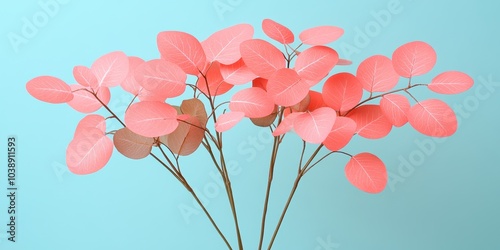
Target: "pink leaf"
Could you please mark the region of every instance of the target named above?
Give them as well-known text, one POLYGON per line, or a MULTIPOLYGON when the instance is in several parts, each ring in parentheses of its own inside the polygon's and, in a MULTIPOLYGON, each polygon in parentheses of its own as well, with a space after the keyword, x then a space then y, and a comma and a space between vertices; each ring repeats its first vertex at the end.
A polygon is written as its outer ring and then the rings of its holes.
POLYGON ((254 31, 252 26, 248 24, 238 24, 225 29, 219 31, 213 34, 201 43, 206 55, 209 62, 217 61, 223 64, 231 64, 237 62, 241 57, 240 48, 240 44, 244 41, 251 39, 253 36, 254 31))
POLYGON ((457 119, 454 112, 447 104, 440 100, 436 99, 430 99, 418 103, 411 107, 408 115, 408 119, 411 126, 421 133, 425 135, 437 137, 444 137, 452 135, 457 129, 457 119))
POLYGON ((296 117, 293 124, 293 127, 296 132, 304 141, 317 144, 323 142, 326 138, 331 130, 335 122, 336 118, 336 112, 332 109, 328 107, 323 107, 315 110, 311 112, 306 112, 296 117))
POLYGON ((309 87, 307 83, 303 81, 300 77, 294 70, 286 68, 277 70, 269 80, 267 84, 267 91, 270 97, 274 100, 275 104, 283 106, 291 106, 296 104, 300 102, 307 95, 309 91, 309 87))
POLYGON ((195 37, 187 33, 176 31, 166 31, 164 32, 160 32, 157 37, 157 43, 162 59, 166 59, 166 60, 176 64, 188 74, 193 75, 197 75, 205 66, 207 59, 201 44, 195 37))
POLYGON ((202 75, 198 76, 197 86, 201 91, 207 95, 212 96, 216 96, 221 95, 229 91, 234 85, 229 84, 225 82, 221 74, 220 67, 220 62, 213 62, 206 73, 206 80, 202 75), (207 87, 207 80, 208 82, 208 90, 207 87))
POLYGON ((332 42, 336 40, 342 36, 344 32, 344 30, 338 27, 332 26, 319 26, 305 30, 298 35, 302 43, 310 45, 324 45, 332 42))
POLYGON ((434 66, 436 62, 437 58, 436 52, 434 50, 430 45, 424 42, 418 41, 414 41, 401 46, 395 50, 392 56, 392 61, 395 71, 401 76, 408 78, 415 76, 422 75, 430 71, 434 66))
POLYGON ((364 105, 357 108, 350 112, 347 117, 348 117, 355 121, 357 125, 356 132, 358 134, 362 137, 370 139, 377 139, 382 138, 389 134, 392 128, 392 124, 390 122, 383 113, 379 105, 371 105, 364 105))
POLYGON ((285 117, 273 132, 272 135, 274 136, 278 136, 286 133, 293 129, 295 119, 300 115, 304 114, 304 112, 293 112, 295 113, 290 113, 289 115, 285 117))
POLYGON ((99 83, 97 78, 91 70, 90 68, 83 66, 75 66, 73 69, 73 75, 76 81, 81 85, 86 87, 97 88, 99 83))
POLYGON ((265 34, 274 40, 275 40, 283 44, 289 44, 294 42, 294 35, 291 30, 284 26, 270 19, 264 19, 262 23, 262 28, 265 34))
POLYGON ((352 63, 352 61, 345 59, 340 58, 337 63, 337 65, 341 65, 345 66, 353 64, 352 63))
POLYGON ((345 173, 347 178, 352 185, 365 192, 372 193, 378 193, 384 190, 387 183, 388 177, 385 165, 378 157, 370 153, 361 153, 354 156, 350 159, 345 168, 345 173))
POLYGON ((195 98, 190 98, 192 99, 183 100, 180 107, 182 113, 191 115, 192 116, 196 117, 199 121, 202 127, 205 127, 208 118, 207 117, 207 113, 204 105, 199 99, 195 98))
POLYGON ((243 112, 236 111, 234 112, 228 112, 223 114, 219 116, 217 121, 215 125, 215 128, 217 132, 224 132, 232 128, 233 127, 243 119, 245 115, 243 112))
POLYGON ((196 151, 196 150, 202 142, 206 131, 200 128, 200 124, 197 118, 193 116, 188 116, 182 119, 179 117, 178 119, 182 120, 185 122, 180 122, 178 127, 171 133, 167 135, 160 137, 160 140, 166 144, 171 151, 175 154, 181 155, 185 156, 191 154, 196 151))
POLYGON ((117 131, 116 131, 113 137, 113 142, 117 150, 123 155, 129 158, 134 159, 141 159, 147 157, 150 153, 152 149, 154 142, 154 138, 145 137, 137 134, 133 132, 127 128, 123 128, 117 131))
POLYGON ((267 85, 268 79, 263 78, 259 77, 252 80, 252 87, 258 87, 264 90, 267 90, 267 85))
POLYGON ((327 106, 324 101, 321 93, 313 90, 310 90, 309 92, 310 100, 307 110, 312 111, 317 109, 321 107, 325 107, 327 106))
POLYGON ((164 93, 154 91, 150 91, 141 87, 141 88, 138 94, 138 97, 140 101, 150 101, 165 102, 166 98, 164 95, 164 93))
POLYGON ((66 162, 69 169, 73 173, 82 175, 94 173, 104 167, 111 157, 113 149, 113 144, 110 138, 104 135, 101 130, 94 128, 86 128, 85 131, 81 131, 69 144, 66 153, 66 162))
POLYGON ((283 54, 274 46, 268 42, 260 39, 251 39, 253 40, 248 40, 242 43, 240 47, 241 55, 246 65, 257 75, 264 78, 268 78, 272 76, 276 71, 285 67, 285 62, 283 54))
POLYGON ((249 82, 258 77, 248 68, 248 66, 244 63, 243 59, 241 59, 236 62, 230 65, 225 65, 221 64, 220 67, 220 71, 223 78, 225 82, 235 85, 240 85, 249 82))
POLYGON ((323 143, 329 150, 333 151, 337 151, 341 149, 347 145, 352 138, 356 130, 357 126, 355 122, 351 119, 347 117, 337 117, 333 126, 327 137, 323 142, 323 143))
POLYGON ((408 119, 407 115, 410 109, 410 102, 405 96, 397 94, 388 94, 383 97, 380 102, 380 107, 382 111, 388 120, 396 127, 400 127, 407 123, 408 119))
POLYGON ((104 135, 106 132, 106 121, 104 117, 100 115, 95 114, 91 114, 86 116, 78 123, 78 124, 76 128, 74 136, 76 137, 79 133, 87 128, 98 128, 104 135))
POLYGON ((138 66, 135 71, 135 79, 143 88, 165 98, 169 98, 178 96, 185 92, 187 75, 180 67, 175 64, 168 61, 156 59, 146 62, 138 66))
POLYGON ((84 113, 91 113, 99 110, 102 106, 101 102, 102 102, 107 105, 110 100, 110 93, 109 88, 105 87, 101 87, 95 90, 93 90, 88 87, 84 87, 78 84, 69 85, 75 97, 67 104, 77 111, 84 113), (97 98, 91 92, 96 93, 92 91, 97 91, 97 98), (98 97, 101 101, 100 103, 97 99, 98 97))
POLYGON ((96 77, 98 81, 98 87, 104 86, 107 87, 112 87, 120 85, 127 76, 129 71, 128 58, 123 52, 118 51, 109 53, 99 58, 92 64, 91 69, 92 72, 96 77))
POLYGON ((121 87, 126 91, 134 95, 138 95, 142 88, 136 80, 135 77, 135 71, 139 65, 143 64, 144 60, 138 57, 129 57, 129 71, 127 76, 125 80, 121 82, 121 87))
POLYGON ((251 118, 257 118, 266 116, 272 113, 275 105, 266 92, 260 88, 253 87, 241 90, 234 94, 230 101, 229 108, 233 111, 239 111, 245 113, 245 116, 251 118))
POLYGON ((70 87, 63 81, 57 78, 49 76, 41 76, 32 79, 26 84, 26 88, 29 94, 38 100, 54 104, 63 103, 71 101, 74 97, 70 87))
POLYGON ((135 133, 147 137, 158 137, 173 132, 178 125, 176 109, 168 104, 161 102, 153 102, 147 101, 145 102, 140 102, 132 104, 125 114, 125 123, 130 130, 135 133))
POLYGON ((461 93, 469 89, 474 85, 474 81, 471 77, 464 73, 456 71, 449 71, 440 74, 433 79, 431 83, 427 87, 432 91, 442 94, 456 94, 461 93))
POLYGON ((356 76, 360 81, 364 89, 370 92, 384 92, 388 91, 397 85, 399 79, 399 75, 395 71, 393 67, 392 63, 390 59, 384 56, 380 55, 376 55, 368 58, 363 61, 359 66, 357 70, 356 76))
POLYGON ((349 73, 338 73, 328 78, 324 84, 322 91, 324 101, 327 105, 335 110, 343 112, 351 109, 358 104, 362 97, 363 91, 362 86, 358 79, 353 75, 349 73))
POLYGON ((298 55, 295 65, 295 69, 300 77, 304 79, 309 80, 318 81, 325 77, 331 71, 338 61, 339 57, 336 51, 328 47, 324 46, 315 46, 307 49, 298 55))
MULTIPOLYGON (((310 95, 308 93, 305 98, 303 100, 296 104, 290 107, 294 111, 303 112, 308 110, 308 107, 310 103, 311 99, 310 95)), ((287 110, 289 110, 288 108, 287 110)))
POLYGON ((278 106, 276 105, 274 105, 274 109, 273 109, 272 113, 264 117, 254 118, 250 118, 250 119, 254 125, 262 127, 267 127, 274 123, 278 114, 278 106))

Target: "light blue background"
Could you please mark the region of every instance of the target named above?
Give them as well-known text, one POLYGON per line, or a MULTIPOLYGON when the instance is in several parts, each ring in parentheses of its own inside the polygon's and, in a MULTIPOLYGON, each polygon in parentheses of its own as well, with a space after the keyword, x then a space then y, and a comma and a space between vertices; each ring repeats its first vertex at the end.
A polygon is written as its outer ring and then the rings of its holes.
MULTIPOLYGON (((66 147, 82 114, 75 112, 68 106, 42 103, 29 96, 25 90, 25 82, 38 75, 53 75, 72 83, 72 68, 76 65, 89 65, 102 54, 117 50, 148 59, 157 58, 156 34, 165 30, 181 30, 192 34, 202 40, 215 31, 239 23, 250 23, 256 28, 256 37, 264 38, 260 25, 262 19, 271 18, 291 28, 297 34, 303 29, 319 25, 336 25, 345 29, 345 35, 333 45, 343 57, 348 56, 341 44, 355 46, 360 50, 347 57, 357 64, 372 54, 390 55, 395 48, 409 41, 420 40, 430 43, 438 53, 437 67, 418 81, 427 82, 435 75, 446 70, 462 70, 477 80, 474 89, 456 96, 439 96, 456 109, 467 104, 457 133, 447 140, 433 143, 435 150, 413 166, 413 172, 400 173, 401 158, 408 159, 422 152, 415 141, 429 140, 406 125, 384 139, 375 141, 357 138, 345 149, 353 154, 365 151, 373 152, 383 159, 389 172, 405 181, 396 183, 377 196, 366 194, 350 186, 342 170, 347 158, 339 156, 329 158, 304 177, 275 243, 275 249, 381 249, 388 250, 455 249, 499 249, 500 173, 498 120, 500 92, 498 86, 492 88, 489 97, 479 100, 475 94, 481 78, 500 82, 499 64, 500 48, 498 4, 494 1, 399 1, 400 12, 392 15, 391 20, 371 37, 367 45, 356 44, 356 28, 363 30, 377 20, 371 13, 387 9, 389 1, 353 1, 319 0, 309 1, 217 0, 222 3, 233 2, 231 9, 219 16, 213 5, 216 1, 73 1, 64 4, 35 35, 15 51, 8 38, 10 31, 20 35, 24 18, 32 19, 43 8, 35 1, 7 1, 0 6, 1 26, 1 129, 0 150, 5 150, 7 137, 14 134, 18 141, 18 242, 14 244, 6 241, 7 203, 4 194, 0 201, 0 249, 225 249, 224 245, 202 213, 189 217, 189 223, 180 215, 179 206, 193 206, 189 194, 153 160, 132 161, 116 153, 107 166, 96 174, 81 176, 70 174, 64 167, 66 147), (321 242, 334 242, 331 248, 322 247, 321 242)), ((233 180, 244 243, 247 249, 256 249, 267 173, 267 163, 271 146, 268 135, 244 122, 226 135, 227 156, 239 169, 233 180), (260 132, 259 148, 251 147, 248 136, 258 137, 260 132)), ((294 178, 300 145, 295 136, 290 136, 281 151, 270 207, 266 243, 278 218, 294 178)), ((207 154, 199 152, 183 161, 188 177, 199 191, 213 186, 207 154)), ((207 206, 231 241, 235 243, 233 226, 225 195, 221 192, 210 199, 207 206)), ((6 153, 1 153, 0 189, 6 187, 6 153)), ((416 95, 422 99, 438 96, 427 91, 417 91, 416 95)), ((341 69, 354 72, 355 66, 341 69)), ((114 106, 123 109, 123 103, 117 102, 114 106)), ((113 92, 119 100, 123 93, 113 92)))

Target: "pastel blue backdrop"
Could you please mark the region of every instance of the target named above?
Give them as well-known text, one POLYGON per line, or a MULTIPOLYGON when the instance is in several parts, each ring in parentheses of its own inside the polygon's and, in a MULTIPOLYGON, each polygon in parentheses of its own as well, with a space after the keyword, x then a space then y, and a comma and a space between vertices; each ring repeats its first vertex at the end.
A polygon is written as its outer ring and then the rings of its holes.
MULTIPOLYGON (((391 177, 388 187, 380 194, 372 195, 356 190, 345 178, 343 168, 348 159, 339 155, 329 158, 306 175, 294 199, 274 245, 276 249, 379 249, 388 250, 499 249, 500 173, 498 120, 500 100, 499 45, 500 4, 494 1, 435 1, 425 0, 339 1, 335 0, 287 1, 240 0, 178 1, 60 1, 49 9, 44 7, 49 0, 3 2, 0 9, 1 87, 1 122, 0 151, 6 150, 7 136, 16 136, 18 143, 18 219, 16 243, 6 241, 7 199, 3 194, 0 203, 0 249, 26 250, 151 249, 225 249, 225 245, 189 195, 163 168, 150 159, 135 161, 124 158, 116 152, 106 167, 92 175, 78 176, 66 171, 65 150, 82 115, 66 105, 52 105, 37 101, 26 93, 25 82, 39 75, 54 75, 72 84, 72 68, 76 65, 89 65, 102 54, 117 50, 147 59, 157 58, 156 36, 159 31, 178 30, 190 33, 202 40, 217 30, 239 23, 250 23, 256 28, 255 37, 264 38, 260 26, 262 19, 271 18, 291 28, 296 34, 307 28, 320 25, 335 25, 345 29, 345 35, 332 45, 342 57, 353 60, 355 65, 339 69, 351 72, 365 58, 374 54, 391 55, 393 50, 404 43, 416 40, 427 41, 438 53, 437 65, 429 74, 418 78, 419 82, 428 82, 437 74, 446 70, 461 70, 473 77, 477 84, 470 91, 456 96, 439 96, 456 110, 460 121, 459 131, 449 139, 434 141, 416 132, 407 124, 382 140, 355 139, 345 150, 354 154, 365 151, 373 152, 384 160, 391 177), (27 22, 34 23, 32 29, 26 28, 27 22)), ((245 248, 256 250, 271 146, 269 134, 245 121, 225 136, 227 154, 234 167, 233 182, 245 248)), ((235 243, 233 226, 225 195, 210 175, 213 171, 206 153, 200 152, 182 161, 187 176, 206 201, 207 206, 231 242, 235 243)), ((300 143, 296 136, 290 136, 280 155, 270 207, 266 243, 277 221, 296 172, 300 143)), ((112 107, 122 110, 129 97, 113 89, 112 107)), ((6 152, 0 154, 0 188, 6 189, 6 152)), ((420 100, 438 96, 428 91, 419 90, 414 93, 420 100)))

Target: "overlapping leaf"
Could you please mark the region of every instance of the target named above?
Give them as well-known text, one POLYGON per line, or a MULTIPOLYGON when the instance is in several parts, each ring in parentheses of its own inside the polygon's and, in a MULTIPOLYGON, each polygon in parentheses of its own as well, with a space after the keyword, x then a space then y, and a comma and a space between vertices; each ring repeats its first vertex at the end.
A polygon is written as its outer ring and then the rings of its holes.
POLYGON ((236 62, 232 64, 228 65, 221 64, 220 66, 220 70, 222 77, 224 81, 230 84, 236 85, 240 85, 251 81, 257 77, 248 67, 244 62, 242 58, 236 62))
POLYGON ((239 24, 224 29, 217 32, 208 37, 206 40, 201 43, 206 55, 209 62, 217 61, 223 64, 233 64, 241 58, 240 47, 241 43, 252 38, 254 31, 252 26, 248 24, 239 24))
POLYGON ((347 118, 348 117, 357 123, 356 133, 362 137, 370 139, 379 139, 384 137, 388 135, 392 128, 392 124, 386 117, 383 113, 379 105, 368 104, 358 107, 348 114, 347 118))
POLYGON ((89 127, 78 133, 69 144, 66 153, 66 162, 70 171, 76 174, 84 175, 93 173, 103 168, 109 160, 112 154, 113 148, 113 144, 110 138, 107 137, 102 131, 97 128, 89 127))
POLYGON ((116 131, 113 137, 113 142, 117 150, 123 155, 129 158, 134 159, 141 159, 146 157, 150 154, 154 142, 154 138, 141 136, 133 132, 127 128, 123 128, 117 131, 116 131))
POLYGON ((336 64, 339 58, 337 52, 329 47, 323 46, 314 46, 305 50, 297 57, 295 65, 295 69, 301 78, 314 81, 318 81, 328 75, 328 74, 336 64))
MULTIPOLYGON (((127 77, 129 69, 129 61, 127 56, 123 52, 118 51, 107 54, 99 58, 92 64, 90 69, 97 79, 98 83, 97 82, 98 87, 112 87, 120 85, 123 80, 127 77)), ((94 89, 95 87, 90 86, 94 89)))
POLYGON ((285 62, 284 57, 281 51, 274 46, 268 42, 260 39, 253 39, 245 41, 241 44, 240 49, 242 58, 245 63, 250 69, 253 72, 258 76, 265 78, 270 78, 276 71, 285 67, 285 62))
POLYGON ((68 103, 71 107, 77 111, 84 113, 90 113, 94 112, 98 110, 102 107, 102 103, 107 105, 110 100, 110 92, 108 87, 100 87, 95 90, 90 89, 90 87, 85 87, 78 84, 71 84, 70 87, 74 94, 74 98, 70 101, 68 103), (98 91, 95 97, 91 92, 93 91, 98 91))
POLYGON ((307 95, 309 91, 309 87, 307 83, 303 81, 300 77, 294 70, 286 68, 282 68, 275 72, 269 80, 267 84, 267 91, 269 95, 274 101, 275 104, 283 106, 291 106, 296 104, 300 102, 307 95))
POLYGON ((299 35, 300 40, 305 44, 312 45, 324 45, 332 42, 336 40, 342 36, 345 31, 341 28, 333 26, 319 26, 303 30, 299 35))
POLYGON ((351 119, 347 117, 337 117, 333 126, 327 137, 323 142, 323 143, 329 150, 333 151, 337 151, 341 149, 347 145, 355 133, 357 126, 355 122, 351 119))
POLYGON ((328 135, 332 128, 335 122, 336 118, 336 111, 328 107, 323 107, 309 112, 305 112, 296 117, 293 124, 293 127, 297 134, 305 141, 311 143, 320 143, 324 141, 328 135))
POLYGON ((362 86, 358 79, 353 75, 349 73, 338 73, 328 78, 324 84, 322 92, 324 102, 330 107, 338 111, 342 112, 347 111, 351 109, 358 104, 362 97, 363 91, 362 86))
POLYGON ((398 127, 402 126, 408 122, 408 118, 407 116, 410 109, 410 102, 405 96, 397 94, 388 94, 383 97, 380 102, 380 107, 383 113, 386 117, 394 126, 398 127))
POLYGON ((224 132, 230 129, 240 122, 245 116, 245 113, 237 111, 232 111, 223 114, 219 116, 217 121, 215 125, 215 128, 217 132, 224 132))
POLYGON ((245 116, 251 118, 257 118, 266 116, 272 113, 275 106, 273 100, 269 98, 267 92, 261 89, 262 88, 253 87, 241 90, 234 94, 230 101, 229 108, 233 111, 239 111, 245 113, 245 116))
POLYGON ((160 140, 167 145, 170 150, 175 154, 185 156, 191 154, 196 151, 196 150, 202 142, 204 137, 205 131, 202 127, 197 117, 192 116, 188 115, 187 117, 177 117, 181 120, 178 126, 172 133, 160 137, 160 140))
POLYGON ((192 75, 198 75, 204 68, 207 62, 207 58, 201 44, 198 39, 188 33, 177 31, 165 31, 159 33, 157 37, 157 44, 162 58, 176 64, 183 69, 185 73, 192 75))
POLYGON ((172 132, 178 127, 177 114, 176 109, 169 105, 163 102, 147 101, 132 104, 126 112, 125 115, 125 124, 131 131, 145 137, 158 137, 172 132))

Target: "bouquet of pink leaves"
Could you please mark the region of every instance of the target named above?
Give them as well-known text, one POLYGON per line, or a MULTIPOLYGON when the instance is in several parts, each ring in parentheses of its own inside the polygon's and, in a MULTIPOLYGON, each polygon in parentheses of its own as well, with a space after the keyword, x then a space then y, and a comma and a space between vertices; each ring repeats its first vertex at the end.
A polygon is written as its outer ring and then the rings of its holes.
POLYGON ((130 159, 153 158, 184 186, 197 202, 229 249, 243 249, 234 195, 223 148, 223 134, 247 117, 257 126, 270 128, 274 137, 269 162, 269 173, 261 222, 259 249, 264 247, 267 211, 276 160, 286 135, 293 130, 302 140, 302 154, 297 157, 298 175, 266 249, 271 249, 291 201, 302 177, 325 158, 333 154, 340 154, 349 158, 344 172, 350 183, 364 192, 378 193, 384 190, 388 177, 385 165, 376 155, 366 152, 351 154, 342 150, 355 135, 369 139, 379 139, 389 134, 393 127, 400 127, 408 123, 422 134, 435 137, 451 136, 457 130, 457 119, 452 109, 444 102, 438 99, 423 100, 410 93, 413 88, 422 87, 441 94, 458 94, 472 87, 473 79, 463 72, 447 71, 437 75, 428 83, 415 83, 416 77, 428 73, 436 64, 436 52, 429 44, 419 41, 410 42, 397 48, 390 58, 383 55, 374 55, 362 61, 354 73, 331 71, 338 66, 351 64, 349 60, 341 59, 336 51, 328 45, 343 35, 343 29, 333 26, 320 26, 301 31, 297 40, 290 29, 270 19, 262 21, 262 30, 273 42, 254 38, 254 28, 248 24, 240 24, 216 32, 201 42, 192 35, 178 31, 166 31, 158 33, 157 40, 160 59, 146 60, 120 52, 112 52, 97 59, 90 67, 76 65, 73 70, 75 84, 68 85, 65 81, 51 76, 39 76, 26 83, 26 90, 35 98, 50 103, 66 103, 77 111, 87 114, 78 124, 75 134, 66 151, 67 166, 74 174, 91 174, 103 168, 108 162, 114 149, 130 159), (227 239, 182 172, 181 159, 195 152, 199 148, 204 149, 223 181, 232 213, 237 239, 232 243, 227 239), (120 87, 130 94, 130 102, 124 114, 118 114, 108 106, 112 87, 120 87), (121 129, 108 131, 106 121, 114 119, 122 125, 121 129), (102 108, 109 114, 108 118, 94 113, 102 108), (305 154, 307 144, 317 148, 309 155, 305 154), (183 97, 178 106, 172 104, 175 97, 183 97), (221 97, 230 91, 235 93, 229 97, 221 97), (321 92, 311 90, 316 86, 321 92))

